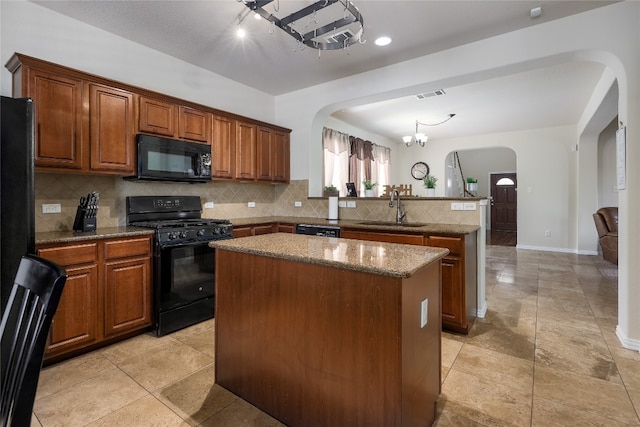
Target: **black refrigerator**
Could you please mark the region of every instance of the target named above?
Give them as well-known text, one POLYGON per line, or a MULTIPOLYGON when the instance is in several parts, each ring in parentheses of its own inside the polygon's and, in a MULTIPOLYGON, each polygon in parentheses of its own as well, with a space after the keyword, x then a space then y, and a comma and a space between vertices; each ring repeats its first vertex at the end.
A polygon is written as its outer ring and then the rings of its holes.
POLYGON ((0 140, 0 250, 1 270, 0 294, 1 314, 4 312, 21 257, 26 254, 35 254, 34 144, 34 116, 33 101, 29 99, 15 99, 2 96, 0 106, 1 121, 0 126, 1 135, 0 140))

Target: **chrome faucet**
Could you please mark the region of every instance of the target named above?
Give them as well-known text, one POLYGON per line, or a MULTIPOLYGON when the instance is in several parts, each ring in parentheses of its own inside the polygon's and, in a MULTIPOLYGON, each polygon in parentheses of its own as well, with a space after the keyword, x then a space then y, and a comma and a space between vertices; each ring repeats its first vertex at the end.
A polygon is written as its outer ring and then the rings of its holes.
POLYGON ((397 209, 396 210, 396 223, 401 225, 406 213, 404 208, 401 204, 400 195, 398 190, 393 190, 392 189, 390 198, 389 207, 393 208, 394 198, 394 194, 395 196, 397 209))

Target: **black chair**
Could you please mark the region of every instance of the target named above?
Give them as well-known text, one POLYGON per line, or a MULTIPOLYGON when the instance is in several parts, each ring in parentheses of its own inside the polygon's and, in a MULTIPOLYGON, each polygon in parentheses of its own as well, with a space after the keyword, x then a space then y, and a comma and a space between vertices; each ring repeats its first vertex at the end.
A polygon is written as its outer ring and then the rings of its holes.
POLYGON ((2 427, 9 426, 30 426, 31 419, 38 381, 51 322, 59 302, 67 276, 64 269, 49 261, 32 255, 27 255, 22 257, 8 302, 0 324, 0 374, 2 427))

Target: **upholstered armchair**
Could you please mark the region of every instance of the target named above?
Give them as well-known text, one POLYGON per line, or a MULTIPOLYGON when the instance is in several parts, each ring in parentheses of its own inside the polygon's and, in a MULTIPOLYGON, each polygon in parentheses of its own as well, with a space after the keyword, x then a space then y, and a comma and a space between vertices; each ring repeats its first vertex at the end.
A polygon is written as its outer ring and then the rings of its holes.
POLYGON ((613 263, 618 264, 618 207, 602 207, 593 215, 599 238, 600 245, 604 259, 613 263))

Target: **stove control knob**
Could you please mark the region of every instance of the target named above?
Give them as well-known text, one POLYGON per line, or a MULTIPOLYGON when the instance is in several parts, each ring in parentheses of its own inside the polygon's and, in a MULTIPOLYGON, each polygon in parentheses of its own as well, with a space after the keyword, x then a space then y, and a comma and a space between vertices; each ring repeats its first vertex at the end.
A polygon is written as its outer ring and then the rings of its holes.
POLYGON ((205 233, 205 229, 201 229, 197 231, 196 234, 198 236, 203 236, 205 233))
POLYGON ((222 229, 218 227, 216 227, 214 231, 215 234, 220 234, 222 233, 222 229))
POLYGON ((178 233, 176 232, 170 232, 168 235, 169 240, 174 240, 178 238, 178 233))
POLYGON ((187 237, 187 233, 184 231, 183 231, 179 233, 180 238, 185 238, 187 237))

